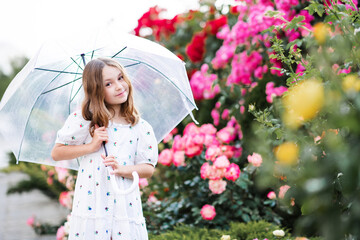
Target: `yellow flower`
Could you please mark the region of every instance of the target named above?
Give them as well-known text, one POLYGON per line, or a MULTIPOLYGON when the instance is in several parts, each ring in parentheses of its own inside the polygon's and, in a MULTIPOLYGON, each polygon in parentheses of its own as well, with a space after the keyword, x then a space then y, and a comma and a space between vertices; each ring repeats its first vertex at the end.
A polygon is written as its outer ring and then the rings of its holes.
POLYGON ((359 90, 360 92, 360 81, 359 77, 355 74, 349 74, 344 78, 342 82, 342 86, 344 90, 344 91, 348 92, 353 90, 358 92, 359 90))
POLYGON ((283 102, 285 109, 283 120, 286 125, 291 128, 298 128, 303 122, 311 119, 315 117, 318 112, 322 107, 324 103, 324 89, 322 84, 319 80, 311 79, 299 83, 295 86, 289 90, 287 95, 283 97, 283 102))
POLYGON ((291 142, 286 142, 278 146, 274 149, 275 151, 275 156, 279 161, 281 164, 288 165, 292 165, 296 163, 298 158, 299 150, 298 146, 295 143, 291 142))
POLYGON ((325 24, 321 22, 318 23, 313 26, 313 30, 314 36, 319 45, 321 45, 325 43, 326 39, 329 34, 328 26, 325 24))

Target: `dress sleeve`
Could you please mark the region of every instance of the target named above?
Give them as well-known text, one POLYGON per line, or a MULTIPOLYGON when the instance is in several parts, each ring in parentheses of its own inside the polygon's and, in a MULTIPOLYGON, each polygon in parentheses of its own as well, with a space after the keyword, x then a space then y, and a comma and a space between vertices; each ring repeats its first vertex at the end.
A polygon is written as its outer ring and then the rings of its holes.
POLYGON ((152 165, 155 167, 157 163, 158 159, 158 144, 152 127, 149 123, 142 119, 141 118, 138 124, 139 124, 139 129, 138 127, 139 135, 138 133, 139 138, 137 148, 137 152, 135 160, 135 164, 147 163, 152 165))
POLYGON ((89 124, 90 122, 83 119, 81 112, 75 112, 71 114, 70 114, 65 122, 63 127, 57 132, 57 137, 55 142, 58 143, 66 145, 80 145, 85 143, 87 137, 90 136, 89 129, 89 124))

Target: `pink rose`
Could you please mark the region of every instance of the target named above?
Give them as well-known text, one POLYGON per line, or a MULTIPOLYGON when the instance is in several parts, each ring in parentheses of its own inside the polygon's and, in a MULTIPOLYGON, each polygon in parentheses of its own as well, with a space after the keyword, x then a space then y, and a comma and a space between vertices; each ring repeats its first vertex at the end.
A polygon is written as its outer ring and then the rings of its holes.
POLYGON ((209 178, 211 170, 211 167, 208 162, 206 162, 201 166, 200 170, 200 174, 202 179, 206 179, 209 178))
POLYGON ((159 201, 155 196, 155 192, 151 192, 148 198, 147 203, 149 205, 150 205, 159 201))
POLYGON ((139 184, 140 188, 144 188, 144 187, 148 186, 148 180, 145 178, 140 178, 139 180, 139 184))
POLYGON ((204 144, 207 148, 208 147, 211 145, 219 145, 219 143, 215 136, 216 135, 212 135, 206 134, 204 138, 204 144))
POLYGON ((223 145, 221 146, 220 147, 221 151, 223 155, 224 155, 229 159, 231 159, 234 155, 234 147, 232 146, 227 145, 223 145))
POLYGON ((284 185, 280 187, 279 190, 279 195, 278 193, 279 198, 283 199, 286 193, 290 187, 291 186, 285 185, 284 185))
POLYGON ((253 153, 253 155, 248 155, 247 160, 248 158, 248 162, 252 164, 252 165, 256 167, 260 167, 262 163, 262 159, 261 155, 257 153, 253 153))
POLYGON ((185 149, 185 153, 189 158, 190 156, 190 158, 201 154, 203 149, 203 146, 201 145, 194 145, 185 149))
POLYGON ((209 135, 216 134, 217 130, 212 124, 203 124, 200 128, 200 133, 206 134, 209 135))
POLYGON ((197 134, 193 136, 192 141, 193 143, 198 145, 202 145, 204 144, 204 140, 205 140, 204 134, 197 134))
POLYGON ((205 159, 208 160, 214 161, 217 156, 221 154, 221 151, 219 147, 215 145, 210 145, 212 146, 208 147, 205 153, 205 159))
POLYGON ((167 143, 173 139, 173 135, 174 134, 170 133, 166 135, 163 140, 163 143, 167 143))
POLYGON ((203 206, 200 212, 201 215, 204 220, 213 220, 216 215, 216 212, 214 207, 210 205, 207 204, 203 206))
POLYGON ((186 165, 185 162, 185 152, 183 151, 176 151, 173 155, 173 163, 176 167, 180 166, 184 166, 186 165))
POLYGON ((271 199, 276 199, 276 193, 274 191, 270 191, 267 195, 268 198, 271 199))
POLYGON ((73 191, 65 191, 60 193, 59 200, 60 204, 68 208, 69 209, 71 209, 72 205, 72 203, 73 191))
POLYGON ((185 148, 185 142, 183 138, 180 135, 176 135, 174 138, 173 145, 172 144, 172 149, 175 151, 184 150, 185 148))
POLYGON ((239 177, 241 172, 239 166, 237 164, 233 163, 231 163, 227 168, 225 174, 225 178, 228 180, 232 181, 236 181, 239 177))
POLYGON ((194 135, 200 133, 200 129, 198 128, 194 122, 192 122, 188 124, 187 125, 184 130, 183 133, 183 135, 194 135))
POLYGON ((52 185, 53 183, 53 178, 52 177, 48 177, 47 179, 47 183, 48 185, 52 185))
POLYGON ((35 219, 33 215, 32 217, 28 218, 26 223, 27 223, 28 226, 33 226, 35 221, 35 219))
POLYGON ((234 127, 228 126, 218 131, 216 135, 220 141, 227 144, 234 140, 236 136, 236 132, 234 127))
POLYGON ((211 115, 213 119, 215 127, 216 126, 218 126, 220 121, 220 115, 218 110, 217 109, 213 109, 211 112, 211 115))
POLYGON ((63 239, 66 235, 65 231, 65 227, 64 226, 60 226, 62 227, 58 228, 56 236, 56 240, 63 240, 63 239))
POLYGON ((166 166, 170 166, 172 162, 173 154, 172 150, 168 149, 164 149, 163 152, 162 150, 158 157, 158 161, 159 163, 164 165, 166 166))
POLYGON ((217 168, 227 168, 230 164, 230 162, 226 156, 222 155, 222 156, 217 157, 214 162, 214 166, 217 168))
POLYGON ((221 179, 217 180, 209 180, 209 188, 212 192, 214 194, 220 194, 226 190, 226 188, 227 182, 221 179))
POLYGON ((213 165, 211 167, 210 165, 210 170, 208 178, 211 180, 218 180, 223 178, 225 174, 226 169, 224 168, 218 168, 213 165))
POLYGON ((222 114, 221 117, 221 118, 225 120, 226 119, 228 119, 230 111, 228 110, 230 109, 224 109, 222 114))
POLYGON ((57 174, 58 181, 62 183, 64 183, 67 176, 69 175, 68 170, 69 169, 59 167, 55 167, 55 170, 57 174))

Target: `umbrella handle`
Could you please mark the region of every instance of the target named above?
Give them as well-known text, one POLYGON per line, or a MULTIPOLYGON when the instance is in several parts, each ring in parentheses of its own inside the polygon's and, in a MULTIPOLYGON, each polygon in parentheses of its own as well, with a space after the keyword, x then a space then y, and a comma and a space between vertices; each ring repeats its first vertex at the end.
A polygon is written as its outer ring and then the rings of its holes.
MULTIPOLYGON (((123 195, 129 194, 129 193, 134 191, 139 184, 139 176, 137 172, 136 171, 132 172, 133 179, 133 183, 132 184, 128 189, 124 190, 120 190, 116 181, 116 176, 110 174, 110 168, 113 170, 113 168, 112 167, 106 167, 110 176, 110 181, 113 188, 116 194, 123 195)), ((108 153, 105 144, 105 142, 103 142, 103 146, 105 151, 106 156, 108 156, 108 153)))
MULTIPOLYGON (((125 190, 120 190, 116 181, 116 176, 114 175, 110 175, 110 179, 111 184, 114 190, 115 194, 122 195, 126 195, 132 192, 138 187, 139 183, 139 176, 137 172, 135 171, 133 173, 132 171, 133 181, 132 185, 127 189, 125 190)), ((108 170, 109 174, 110 174, 109 169, 108 167, 108 170)))

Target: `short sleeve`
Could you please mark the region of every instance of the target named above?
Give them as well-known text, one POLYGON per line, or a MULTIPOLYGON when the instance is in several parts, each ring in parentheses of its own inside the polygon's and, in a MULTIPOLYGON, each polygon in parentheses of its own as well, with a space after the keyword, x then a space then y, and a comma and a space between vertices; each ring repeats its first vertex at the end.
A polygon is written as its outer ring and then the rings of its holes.
POLYGON ((55 142, 58 143, 66 145, 80 145, 85 143, 87 137, 90 135, 89 130, 89 126, 90 122, 85 120, 82 116, 81 112, 75 112, 71 114, 70 114, 65 122, 64 126, 57 132, 57 137, 55 142))
POLYGON ((158 144, 152 127, 149 123, 142 119, 141 118, 138 124, 138 134, 139 140, 138 138, 137 152, 135 160, 135 164, 139 164, 146 163, 153 165, 155 167, 157 163, 158 159, 158 144))

